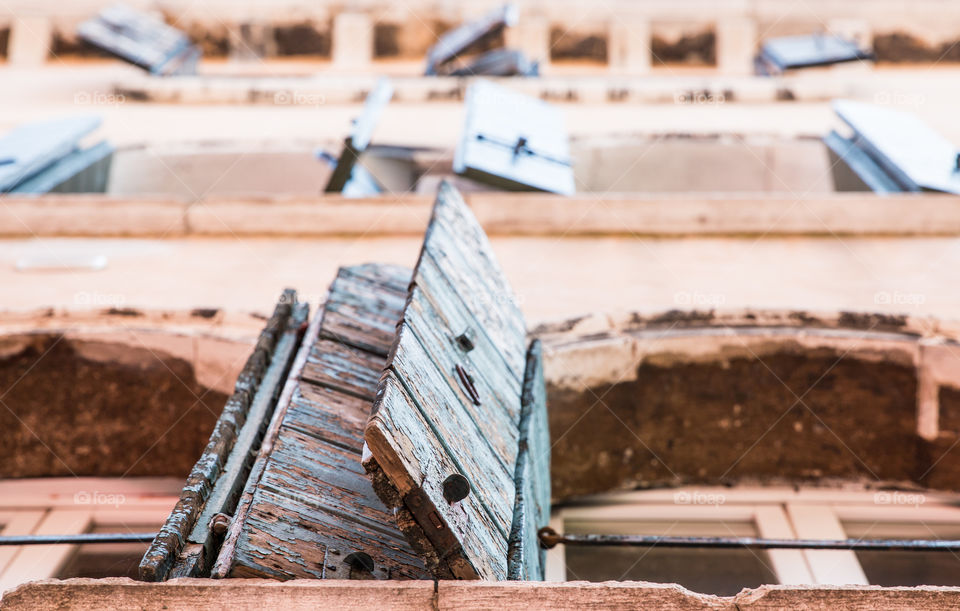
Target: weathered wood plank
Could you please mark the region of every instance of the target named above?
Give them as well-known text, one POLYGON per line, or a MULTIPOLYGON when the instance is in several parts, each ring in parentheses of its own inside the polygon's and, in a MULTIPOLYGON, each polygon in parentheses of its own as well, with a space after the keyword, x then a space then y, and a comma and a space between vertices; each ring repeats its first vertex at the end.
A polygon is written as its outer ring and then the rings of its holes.
POLYGON ((404 266, 380 263, 369 263, 339 268, 337 279, 347 279, 362 280, 374 285, 385 292, 393 292, 401 295, 405 295, 411 280, 411 270, 404 266))
POLYGON ((459 472, 459 466, 444 452, 438 452, 435 447, 436 442, 428 437, 430 426, 413 404, 405 389, 394 372, 390 371, 383 378, 378 395, 378 410, 371 419, 366 431, 366 440, 371 451, 384 458, 377 462, 397 488, 401 498, 422 490, 427 498, 421 513, 435 516, 436 521, 422 527, 437 548, 442 536, 452 536, 456 543, 437 550, 439 557, 455 556, 458 547, 462 547, 469 565, 451 567, 458 578, 504 579, 506 572, 507 541, 500 533, 500 526, 492 520, 477 494, 472 493, 458 503, 447 503, 443 496, 442 483, 448 476, 459 472), (384 448, 397 450, 381 452, 384 448))
MULTIPOLYGON (((482 367, 477 367, 469 357, 478 350, 465 351, 456 344, 456 339, 444 331, 444 324, 419 287, 414 287, 404 321, 417 340, 420 347, 410 347, 416 354, 432 361, 473 424, 496 454, 505 470, 515 459, 519 438, 513 413, 517 411, 517 390, 501 377, 485 375, 482 367), (472 380, 480 405, 475 404, 466 393, 457 366, 472 380)), ((416 361, 417 357, 411 354, 413 367, 417 367, 416 361)), ((397 362, 401 359, 398 349, 397 362)))
POLYGON ((217 480, 189 537, 188 542, 209 545, 211 541, 210 522, 217 513, 232 512, 241 492, 252 462, 252 453, 262 436, 284 382, 290 364, 295 354, 300 338, 299 327, 307 320, 308 310, 306 304, 299 304, 293 310, 288 327, 277 342, 272 359, 254 396, 242 427, 238 430, 235 443, 228 456, 221 475, 217 480))
MULTIPOLYGON (((499 346, 492 340, 484 327, 467 308, 463 299, 443 276, 433 259, 425 256, 419 263, 417 274, 419 281, 414 290, 420 290, 446 328, 443 330, 455 339, 464 334, 473 348, 464 351, 471 364, 482 370, 484 375, 499 380, 501 384, 508 385, 515 396, 520 396, 523 372, 516 372, 511 368, 499 346)), ((509 407, 513 420, 519 421, 520 411, 518 402, 514 401, 509 407)), ((415 310, 422 310, 424 307, 419 300, 409 304, 415 310)))
POLYGON ((287 579, 295 577, 348 578, 351 569, 343 564, 345 557, 352 552, 368 553, 375 563, 373 578, 423 578, 422 561, 411 550, 393 523, 392 516, 376 496, 359 463, 359 453, 333 444, 318 444, 316 440, 299 432, 287 431, 278 442, 261 480, 257 498, 238 546, 237 568, 232 575, 273 573, 274 577, 287 579))
MULTIPOLYGON (((296 292, 288 289, 284 293, 258 339, 256 346, 237 378, 233 395, 229 398, 219 418, 206 448, 189 475, 176 505, 145 554, 140 564, 140 578, 146 581, 161 581, 167 578, 202 510, 209 495, 218 481, 239 432, 246 421, 249 408, 272 356, 278 337, 287 330, 297 302, 296 292)), ((244 477, 243 472, 234 472, 235 477, 244 477)), ((299 327, 299 319, 294 326, 299 327)), ((228 481, 224 485, 233 486, 228 481)))
POLYGON ((406 287, 410 280, 409 270, 401 271, 394 269, 378 271, 367 266, 341 269, 332 287, 325 306, 323 323, 321 332, 324 337, 386 357, 395 336, 396 321, 400 318, 406 297, 406 287))
POLYGON ((355 324, 359 318, 388 320, 392 332, 399 319, 410 272, 393 266, 342 269, 332 285, 328 304, 341 305, 344 316, 335 322, 354 325, 350 343, 331 339, 329 311, 325 313, 314 342, 260 472, 241 528, 228 574, 233 577, 256 576, 284 579, 298 578, 339 579, 355 578, 374 579, 424 578, 427 574, 421 558, 411 548, 395 523, 394 515, 377 496, 360 463, 364 429, 385 358, 391 339, 364 324, 355 324), (348 556, 356 551, 368 554, 375 567, 372 573, 345 563, 348 556), (357 344, 368 346, 377 352, 361 349, 357 344))
POLYGON ((543 371, 542 348, 539 340, 534 340, 528 352, 522 399, 522 414, 520 424, 520 442, 515 479, 517 491, 513 522, 509 544, 509 579, 543 580, 545 575, 545 552, 540 547, 537 535, 538 529, 549 524, 550 502, 549 464, 550 444, 546 408, 546 391, 543 371))
POLYGON ((370 412, 370 402, 334 389, 311 384, 301 384, 295 393, 284 419, 284 426, 295 431, 299 431, 311 436, 345 448, 354 448, 359 452, 362 448, 364 428, 370 412), (327 409, 319 410, 315 407, 323 404, 327 409))
POLYGON ((439 191, 396 339, 388 359, 388 368, 380 383, 374 413, 364 435, 370 456, 364 463, 371 474, 383 473, 390 486, 380 482, 375 488, 385 502, 408 509, 418 526, 415 545, 432 548, 427 560, 438 576, 448 572, 459 578, 504 579, 507 574, 507 552, 517 490, 514 480, 519 448, 520 383, 525 371, 525 324, 515 298, 494 257, 488 239, 458 193, 446 183, 439 191))
POLYGON ((321 339, 316 344, 304 368, 302 380, 336 389, 355 396, 373 400, 380 371, 383 367, 384 361, 383 357, 330 340, 321 339))
MULTIPOLYGON (((488 239, 457 191, 445 182, 439 191, 433 217, 429 226, 420 259, 431 257, 456 292, 461 295, 467 308, 495 343, 503 352, 510 368, 518 379, 522 378, 525 358, 525 323, 516 297, 497 263, 488 239)), ((422 283, 418 263, 414 278, 415 283, 422 283)))
MULTIPOLYGON (((443 454, 457 466, 456 472, 468 478, 474 494, 486 510, 504 538, 509 534, 514 494, 512 478, 516 449, 515 445, 506 465, 500 460, 489 439, 485 437, 477 422, 490 407, 477 413, 475 420, 465 408, 463 393, 451 387, 408 326, 404 323, 399 330, 398 345, 391 368, 410 400, 410 406, 420 417, 416 419, 428 428, 421 433, 421 441, 429 445, 430 450, 443 454)), ((511 451, 506 446, 503 451, 511 451)))
POLYGON ((50 193, 105 193, 115 147, 106 140, 85 149, 75 149, 39 172, 10 189, 10 194, 32 194, 36 195, 50 193))

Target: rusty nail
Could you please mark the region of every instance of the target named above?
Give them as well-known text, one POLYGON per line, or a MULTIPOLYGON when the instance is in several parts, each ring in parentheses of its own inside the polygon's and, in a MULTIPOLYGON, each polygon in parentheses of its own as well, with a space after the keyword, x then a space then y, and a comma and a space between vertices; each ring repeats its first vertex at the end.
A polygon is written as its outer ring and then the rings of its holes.
POLYGON ((375 564, 371 556, 364 552, 352 552, 344 558, 344 562, 354 569, 359 570, 363 570, 369 572, 373 572, 375 568, 375 564))
POLYGON ((471 400, 475 405, 480 406, 481 404, 480 398, 472 379, 465 369, 461 365, 457 364, 455 369, 462 387, 471 400))
POLYGON ((473 340, 474 334, 473 330, 468 328, 462 333, 456 337, 457 345, 465 352, 469 352, 473 350, 475 346, 473 340))
POLYGON ((443 497, 450 503, 459 502, 468 496, 470 492, 470 484, 466 477, 459 473, 455 473, 447 477, 443 483, 443 497))
POLYGON ((229 527, 232 518, 228 515, 223 513, 216 513, 211 519, 209 525, 210 530, 217 536, 225 534, 229 527))

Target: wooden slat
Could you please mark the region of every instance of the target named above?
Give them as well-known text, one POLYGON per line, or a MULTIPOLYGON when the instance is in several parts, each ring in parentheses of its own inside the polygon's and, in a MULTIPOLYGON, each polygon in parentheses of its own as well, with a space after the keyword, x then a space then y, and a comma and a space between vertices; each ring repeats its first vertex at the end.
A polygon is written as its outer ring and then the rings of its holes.
POLYGON ((269 420, 284 382, 288 368, 295 355, 300 337, 299 328, 306 320, 308 312, 306 304, 300 304, 294 309, 287 327, 278 341, 269 365, 255 394, 243 425, 237 433, 237 438, 220 475, 217 480, 189 537, 189 542, 209 545, 211 536, 209 523, 217 513, 231 513, 243 487, 252 462, 251 456, 262 438, 266 424, 269 420))
POLYGON ((818 33, 811 35, 802 35, 773 38, 765 41, 761 51, 762 57, 772 63, 778 71, 800 68, 822 66, 838 63, 872 59, 871 53, 860 48, 856 42, 839 36, 818 33))
MULTIPOLYGON (((172 570, 179 576, 193 576, 204 571, 199 562, 211 560, 216 556, 212 548, 202 554, 204 545, 213 545, 212 537, 201 544, 196 541, 185 549, 185 544, 192 533, 205 532, 199 519, 212 493, 217 512, 232 510, 236 497, 249 473, 247 458, 260 440, 272 412, 284 378, 276 369, 285 372, 291 356, 294 352, 291 345, 299 341, 299 329, 306 317, 306 305, 297 303, 296 291, 286 289, 258 338, 257 343, 234 384, 234 391, 221 412, 207 446, 188 476, 176 505, 145 554, 140 564, 140 578, 146 581, 161 581, 169 578, 172 570), (269 380, 270 388, 261 389, 260 384, 275 358, 279 359, 269 380), (242 434, 245 448, 239 450, 228 469, 234 445, 242 434), (280 337, 286 337, 284 355, 274 355, 280 337), (244 426, 249 416, 254 422, 249 426, 244 426)), ((209 512, 203 519, 209 524, 209 512)))
POLYGON ((400 317, 406 298, 406 286, 409 282, 409 270, 394 269, 390 271, 372 269, 368 266, 358 266, 354 268, 341 268, 332 287, 325 306, 321 336, 386 358, 396 333, 396 322, 400 317), (398 273, 406 280, 402 287, 397 279, 398 273))
POLYGON ((93 18, 81 23, 77 29, 78 36, 89 43, 132 64, 156 74, 188 73, 193 71, 200 52, 191 44, 187 35, 150 14, 141 12, 121 4, 116 4, 106 8, 93 18))
POLYGON ((455 576, 462 578, 478 577, 490 579, 504 579, 506 572, 507 540, 500 532, 500 526, 492 520, 482 502, 486 489, 481 492, 472 492, 459 503, 447 503, 442 494, 442 483, 450 475, 459 472, 459 466, 443 451, 436 448, 436 438, 429 436, 430 426, 413 404, 396 375, 391 371, 382 379, 378 396, 378 410, 371 419, 366 431, 366 440, 371 451, 377 453, 380 466, 396 486, 400 495, 405 497, 420 490, 424 492, 430 504, 421 513, 437 515, 437 523, 420 523, 428 536, 437 536, 432 542, 441 557, 457 557, 459 548, 464 553, 466 565, 457 564, 451 568, 455 576), (438 548, 439 535, 454 537, 456 543, 445 548, 438 548), (397 449, 389 454, 376 452, 385 447, 397 449))
MULTIPOLYGON (((479 370, 482 375, 500 379, 500 383, 508 385, 515 396, 519 396, 521 389, 522 373, 515 370, 513 361, 504 355, 503 344, 498 344, 491 336, 487 328, 479 323, 474 315, 469 311, 462 295, 445 279, 435 261, 429 257, 425 257, 420 260, 417 270, 417 274, 420 281, 413 290, 421 292, 435 314, 443 323, 445 332, 454 339, 466 331, 475 347, 464 354, 464 358, 475 369, 479 370)), ((413 311, 422 312, 428 307, 421 299, 411 300, 410 306, 413 311)), ((515 402, 508 407, 513 418, 519 421, 519 405, 515 402)))
POLYGON ((259 478, 253 483, 251 502, 240 526, 228 573, 232 577, 310 578, 323 579, 370 578, 379 579, 426 578, 422 559, 415 554, 397 527, 393 514, 376 495, 361 466, 363 430, 370 413, 375 390, 403 304, 410 271, 392 266, 360 266, 341 269, 330 290, 327 305, 341 307, 336 318, 326 311, 292 397, 261 466, 253 467, 259 478), (375 565, 372 575, 352 568, 344 562, 352 552, 368 553, 375 565), (346 327, 349 334, 339 334, 346 327))
MULTIPOLYGON (((510 369, 518 380, 522 379, 525 357, 525 324, 516 297, 500 269, 488 240, 458 192, 445 182, 439 190, 433 218, 428 229, 420 259, 432 258, 430 263, 438 267, 455 292, 460 295, 466 307, 479 325, 479 331, 485 332, 500 349, 510 369), (469 219, 461 212, 452 212, 451 208, 467 212, 469 219)), ((416 284, 427 283, 419 268, 428 263, 419 263, 414 278, 416 284)))
POLYGON ((546 402, 546 392, 543 370, 542 349, 539 340, 535 340, 528 351, 522 398, 522 413, 520 423, 520 440, 515 479, 517 495, 509 544, 508 573, 509 579, 541 580, 545 579, 546 552, 540 548, 537 533, 540 528, 550 524, 550 496, 549 467, 550 443, 547 425, 546 402))
MULTIPOLYGON (((468 478, 478 499, 489 512, 504 539, 509 531, 514 495, 512 477, 516 453, 515 437, 511 445, 486 437, 480 427, 484 414, 497 411, 493 406, 473 406, 476 411, 472 416, 464 406, 468 401, 460 391, 452 388, 405 323, 399 333, 398 347, 391 366, 410 401, 414 419, 426 425, 421 441, 432 449, 443 452, 456 466, 455 471, 446 472, 445 477, 457 471, 468 478), (509 453, 505 461, 501 453, 509 453)), ((505 425, 515 429, 511 432, 516 435, 516 427, 508 421, 505 425)))
MULTIPOLYGON (((525 323, 514 296, 492 252, 488 239, 458 193, 444 182, 438 194, 396 340, 389 356, 387 373, 381 378, 375 409, 365 433, 369 456, 364 462, 371 474, 383 473, 388 483, 379 482, 375 488, 383 500, 411 513, 421 530, 412 532, 414 547, 428 549, 427 562, 437 576, 452 575, 459 578, 503 579, 507 577, 507 553, 517 494, 517 454, 521 447, 519 426, 521 398, 518 386, 525 372, 525 323), (449 477, 464 476, 471 487, 463 500, 445 498, 443 484, 449 477), (466 332, 467 342, 457 339, 466 332)), ((538 521, 539 508, 520 530, 526 536, 527 526, 538 521)), ((539 565, 526 576, 541 574, 539 565)))
POLYGON ((539 70, 538 62, 530 60, 522 51, 514 49, 494 49, 479 56, 467 66, 454 70, 449 75, 454 76, 538 76, 539 70))
POLYGON ((426 301, 418 286, 412 292, 410 305, 405 316, 405 324, 418 341, 410 347, 418 354, 433 361, 438 367, 438 372, 446 381, 455 398, 466 412, 470 420, 489 444, 504 467, 512 462, 519 440, 515 425, 518 415, 516 398, 518 394, 510 380, 499 376, 484 375, 483 369, 475 365, 469 357, 477 348, 466 353, 455 344, 455 339, 448 334, 444 334, 439 317, 426 301), (457 370, 457 365, 472 378, 481 405, 476 405, 464 391, 457 370))
POLYGON ((329 340, 319 340, 314 348, 304 368, 302 379, 311 383, 332 388, 359 397, 373 400, 380 369, 384 361, 383 357, 357 349, 347 347, 340 343, 329 340))
POLYGON ((105 193, 107 186, 114 148, 109 142, 104 141, 88 148, 74 150, 39 172, 11 189, 9 193, 16 194, 76 193, 105 193))
POLYGON ((835 131, 831 130, 829 134, 822 139, 830 154, 830 165, 834 178, 834 184, 838 191, 869 190, 880 194, 901 193, 904 189, 899 185, 865 152, 849 139, 843 137, 835 131))

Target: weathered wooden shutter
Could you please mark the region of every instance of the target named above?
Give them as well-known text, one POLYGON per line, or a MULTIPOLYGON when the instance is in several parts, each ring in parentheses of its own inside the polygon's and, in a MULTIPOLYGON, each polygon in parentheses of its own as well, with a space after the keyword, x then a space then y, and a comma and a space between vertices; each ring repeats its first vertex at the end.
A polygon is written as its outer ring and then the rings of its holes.
POLYGON ((575 193, 575 183, 570 158, 568 138, 561 114, 557 109, 538 99, 523 95, 486 81, 477 81, 470 86, 465 99, 466 115, 464 130, 455 152, 453 168, 457 174, 504 189, 545 191, 568 195, 575 193))
POLYGON ((269 431, 264 444, 271 449, 257 460, 236 514, 236 522, 213 571, 214 576, 339 579, 424 579, 429 575, 394 523, 391 514, 377 498, 360 465, 363 431, 402 307, 410 270, 388 265, 367 265, 341 268, 326 301, 317 337, 307 339, 310 351, 301 371, 293 373, 296 386, 288 405, 280 405, 276 429, 269 431))
POLYGON ((79 142, 98 127, 101 121, 98 116, 80 116, 26 124, 15 128, 0 137, 0 192, 27 193, 45 193, 72 185, 76 191, 104 191, 113 148, 109 143, 104 142, 86 149, 79 148, 79 142))
POLYGON ((445 182, 440 189, 393 346, 380 382, 372 417, 366 429, 364 463, 382 500, 397 510, 398 524, 438 578, 542 578, 542 567, 535 530, 546 523, 549 500, 549 449, 539 349, 526 350, 525 323, 515 297, 495 259, 484 232, 457 191, 445 182))
MULTIPOLYGON (((890 182, 903 191, 932 190, 960 194, 960 173, 957 169, 960 153, 952 143, 914 114, 849 100, 838 100, 833 103, 834 112, 853 130, 854 136, 848 143, 864 155, 842 155, 845 160, 849 157, 854 161, 849 165, 868 185, 880 184, 876 191, 891 191, 890 182), (872 163, 857 163, 859 157, 869 159, 872 163)), ((838 155, 846 152, 836 146, 835 151, 838 155)))
POLYGON ((191 43, 187 35, 150 14, 143 13, 121 4, 108 6, 96 16, 78 25, 77 34, 81 39, 117 57, 157 75, 188 74, 195 72, 200 53, 199 49, 191 43))
POLYGON ((444 71, 443 66, 461 54, 502 32, 504 28, 515 25, 518 19, 518 11, 515 5, 507 4, 490 11, 480 18, 466 23, 442 35, 436 44, 427 51, 426 75, 433 75, 444 71))
POLYGON ((383 111, 393 96, 393 84, 386 78, 381 78, 366 98, 362 113, 355 121, 338 158, 334 163, 333 171, 325 188, 326 193, 342 193, 347 196, 362 197, 378 194, 381 190, 375 179, 363 166, 357 165, 360 157, 364 153, 371 141, 373 132, 383 111))
POLYGON ((846 62, 873 59, 872 53, 860 47, 855 41, 840 36, 823 34, 813 34, 772 38, 765 41, 761 49, 759 59, 763 68, 769 73, 778 73, 786 70, 829 65, 846 62))

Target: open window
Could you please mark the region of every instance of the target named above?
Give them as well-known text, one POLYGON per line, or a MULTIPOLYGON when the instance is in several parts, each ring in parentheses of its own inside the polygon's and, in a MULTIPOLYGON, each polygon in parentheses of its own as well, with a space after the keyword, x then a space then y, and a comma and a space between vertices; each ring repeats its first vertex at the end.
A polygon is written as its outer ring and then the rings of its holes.
MULTIPOLYGON (((887 539, 960 540, 960 512, 957 495, 940 493, 909 493, 898 491, 852 491, 817 488, 803 489, 771 488, 723 488, 656 490, 605 495, 578 505, 554 510, 550 527, 562 533, 734 538, 755 537, 774 539, 887 539)), ((679 584, 691 590, 707 594, 734 595, 742 589, 768 584, 879 585, 885 586, 960 585, 960 555, 948 550, 889 550, 745 549, 588 546, 560 545, 547 553, 546 574, 549 581, 584 580, 588 581, 633 580, 679 584)))

